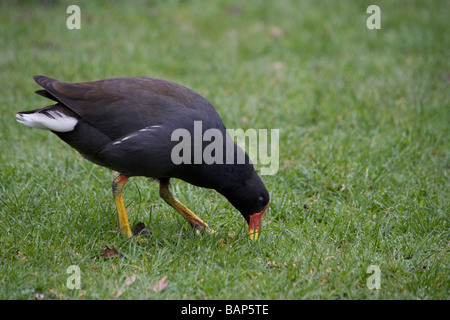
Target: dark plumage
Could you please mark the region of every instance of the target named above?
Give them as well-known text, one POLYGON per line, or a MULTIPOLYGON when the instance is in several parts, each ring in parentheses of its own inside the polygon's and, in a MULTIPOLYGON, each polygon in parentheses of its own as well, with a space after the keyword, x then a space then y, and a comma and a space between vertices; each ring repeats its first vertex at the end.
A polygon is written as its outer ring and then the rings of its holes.
POLYGON ((260 218, 269 203, 269 195, 263 183, 245 153, 245 163, 237 164, 238 155, 242 153, 242 149, 225 138, 227 134, 225 126, 219 115, 212 105, 204 98, 190 89, 168 81, 144 77, 118 78, 72 84, 61 82, 45 76, 35 76, 35 80, 44 90, 35 91, 40 95, 56 102, 53 106, 30 111, 20 112, 16 115, 18 121, 28 126, 50 130, 75 149, 87 159, 99 165, 118 171, 120 175, 113 184, 113 191, 119 215, 119 227, 122 229, 130 226, 121 225, 120 216, 126 215, 124 206, 121 210, 118 202, 122 196, 121 191, 128 177, 135 176, 144 176, 160 180, 160 193, 164 199, 198 229, 208 226, 174 198, 170 192, 169 185, 169 178, 178 178, 197 186, 214 189, 226 197, 233 206, 239 210, 249 224, 251 232, 258 231, 260 218), (210 129, 216 129, 222 133, 223 163, 208 164, 204 162, 196 164, 195 157, 196 152, 203 152, 210 142, 202 141, 201 150, 191 145, 191 163, 175 164, 172 158, 173 148, 181 142, 173 139, 172 134, 176 129, 185 129, 193 138, 197 133, 194 128, 195 121, 201 121, 201 134, 210 129), (227 165, 226 150, 234 150, 233 163, 227 165))

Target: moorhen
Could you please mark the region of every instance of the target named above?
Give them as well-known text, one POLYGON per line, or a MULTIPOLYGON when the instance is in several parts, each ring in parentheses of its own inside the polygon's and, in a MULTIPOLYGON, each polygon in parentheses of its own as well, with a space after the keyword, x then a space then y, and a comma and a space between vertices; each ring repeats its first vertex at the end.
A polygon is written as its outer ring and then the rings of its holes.
POLYGON ((164 200, 187 220, 198 232, 204 229, 211 232, 207 224, 174 197, 170 189, 170 178, 180 179, 196 186, 214 189, 225 197, 243 215, 249 226, 250 239, 257 240, 260 228, 261 218, 269 203, 269 194, 264 184, 256 172, 246 153, 234 143, 217 111, 204 97, 185 87, 169 81, 146 77, 115 78, 90 82, 66 83, 40 75, 33 78, 45 90, 38 90, 36 93, 55 102, 53 105, 39 109, 17 113, 16 117, 19 122, 29 127, 50 130, 76 150, 87 160, 119 172, 119 176, 112 182, 112 189, 118 216, 118 223, 121 233, 129 237, 132 236, 122 194, 123 188, 130 176, 144 176, 159 180, 160 186, 159 193, 164 200), (187 139, 194 136, 193 143, 187 139))

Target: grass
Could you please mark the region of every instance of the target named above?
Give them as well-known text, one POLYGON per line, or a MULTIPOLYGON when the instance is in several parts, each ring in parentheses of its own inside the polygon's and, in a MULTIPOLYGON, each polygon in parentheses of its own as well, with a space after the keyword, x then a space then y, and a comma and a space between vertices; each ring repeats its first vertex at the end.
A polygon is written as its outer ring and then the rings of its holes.
POLYGON ((377 2, 381 9, 381 30, 366 29, 368 1, 209 1, 186 1, 44 1, 38 4, 30 1, 2 1, 0 8, 0 281, 0 299, 114 299, 126 279, 136 274, 136 281, 123 288, 120 299, 450 299, 449 246, 449 165, 450 83, 448 1, 377 2), (131 179, 124 192, 132 225, 143 220, 154 234, 125 239, 118 234, 110 186, 117 173, 91 164, 49 132, 31 129, 15 123, 14 112, 45 106, 46 101, 32 92, 38 88, 31 78, 39 73, 70 82, 85 81, 121 76, 150 76, 171 80, 192 88, 214 103, 228 128, 280 129, 280 169, 276 175, 263 177, 273 199, 263 219, 263 231, 257 243, 248 240, 245 222, 226 200, 213 191, 200 189, 174 180, 175 195, 218 232, 214 235, 195 236, 184 221, 159 198, 157 184, 141 177, 131 179), (81 30, 66 29, 67 5, 78 4, 81 9, 81 30), (81 269, 81 289, 68 289, 66 269, 73 263, 81 269), (381 271, 381 289, 368 290, 369 265, 378 265, 381 271), (114 247, 121 253, 121 258, 100 258, 105 246, 114 247), (166 275, 169 284, 157 293, 151 288, 166 275))

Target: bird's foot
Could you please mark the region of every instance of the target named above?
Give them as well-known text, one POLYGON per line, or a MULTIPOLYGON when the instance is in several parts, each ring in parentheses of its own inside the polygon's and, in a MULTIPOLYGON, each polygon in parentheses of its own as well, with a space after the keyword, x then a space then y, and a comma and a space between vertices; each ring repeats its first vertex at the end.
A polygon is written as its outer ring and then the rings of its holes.
POLYGON ((215 230, 212 229, 208 227, 209 226, 205 223, 204 222, 200 223, 197 223, 193 224, 193 228, 194 228, 197 235, 200 235, 205 232, 210 234, 214 234, 216 233, 215 230))

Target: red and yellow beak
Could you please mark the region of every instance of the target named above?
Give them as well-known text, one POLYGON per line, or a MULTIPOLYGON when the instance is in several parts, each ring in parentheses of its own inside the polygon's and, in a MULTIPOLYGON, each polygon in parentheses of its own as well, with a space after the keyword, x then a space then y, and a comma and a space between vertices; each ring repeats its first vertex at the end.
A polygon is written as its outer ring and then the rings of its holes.
POLYGON ((267 208, 268 207, 268 203, 266 206, 260 213, 256 213, 252 215, 250 215, 249 224, 249 229, 250 239, 255 241, 258 239, 261 222, 261 219, 263 214, 267 208))

